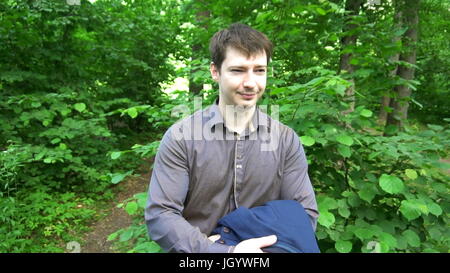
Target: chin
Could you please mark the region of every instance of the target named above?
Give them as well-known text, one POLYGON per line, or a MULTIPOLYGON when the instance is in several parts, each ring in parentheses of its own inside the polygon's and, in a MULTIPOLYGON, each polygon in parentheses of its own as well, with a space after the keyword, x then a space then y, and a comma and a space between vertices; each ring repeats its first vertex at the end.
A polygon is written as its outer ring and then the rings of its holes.
POLYGON ((245 109, 251 108, 252 107, 256 105, 256 100, 251 100, 253 101, 241 101, 237 103, 236 104, 236 105, 244 108, 245 109))

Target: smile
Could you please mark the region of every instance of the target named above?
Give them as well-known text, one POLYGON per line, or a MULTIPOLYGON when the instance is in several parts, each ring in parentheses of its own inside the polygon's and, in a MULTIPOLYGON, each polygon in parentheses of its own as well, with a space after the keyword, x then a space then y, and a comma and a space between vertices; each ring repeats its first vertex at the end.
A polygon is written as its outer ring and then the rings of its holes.
POLYGON ((253 99, 256 95, 256 93, 239 93, 239 92, 237 93, 245 99, 253 99))

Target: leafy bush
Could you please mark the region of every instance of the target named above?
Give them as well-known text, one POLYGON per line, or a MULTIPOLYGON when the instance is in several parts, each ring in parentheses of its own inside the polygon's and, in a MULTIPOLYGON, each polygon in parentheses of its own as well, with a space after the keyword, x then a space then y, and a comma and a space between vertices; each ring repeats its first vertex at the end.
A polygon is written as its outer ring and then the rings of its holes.
POLYGON ((279 98, 271 99, 281 105, 280 120, 295 129, 299 135, 307 153, 310 176, 316 191, 320 214, 317 235, 322 252, 448 252, 449 238, 448 222, 449 204, 449 194, 448 175, 443 172, 448 165, 439 160, 448 156, 450 130, 448 126, 428 125, 427 131, 412 127, 391 137, 382 136, 376 124, 371 110, 358 106, 353 113, 343 115, 344 110, 349 106, 341 101, 347 83, 331 73, 317 78, 303 85, 288 86, 274 90, 273 94, 279 98))
POLYGON ((93 200, 85 197, 76 197, 74 193, 51 193, 51 189, 44 187, 32 191, 21 192, 25 196, 11 197, 0 195, 0 205, 2 209, 0 216, 0 233, 2 237, 0 244, 0 252, 64 252, 64 242, 68 242, 74 240, 80 236, 79 232, 83 231, 88 220, 91 220, 96 211, 92 209, 93 200))
POLYGON ((13 0, 0 2, 0 62, 0 154, 0 201, 2 205, 0 241, 2 252, 35 252, 60 251, 51 240, 67 239, 69 228, 79 229, 93 213, 85 208, 88 204, 106 198, 111 198, 110 182, 118 180, 115 174, 135 168, 140 158, 124 156, 118 161, 109 160, 110 152, 121 149, 137 139, 136 135, 152 133, 152 128, 147 122, 120 116, 114 113, 116 109, 132 107, 141 104, 157 105, 161 91, 158 84, 171 76, 171 65, 165 61, 178 44, 171 39, 178 27, 174 20, 177 10, 152 1, 152 6, 142 1, 125 3, 119 0, 90 2, 81 0, 80 5, 70 5, 64 1, 43 0, 39 1, 13 0), (167 16, 161 15, 165 9, 167 16))
POLYGON ((134 217, 132 225, 126 228, 121 229, 113 233, 108 236, 108 241, 115 241, 114 245, 117 251, 125 251, 129 253, 158 253, 163 252, 160 246, 155 242, 151 240, 148 236, 147 228, 142 216, 143 215, 147 200, 147 193, 143 192, 134 195, 133 197, 126 200, 122 203, 118 204, 118 208, 123 208, 130 215, 134 217))

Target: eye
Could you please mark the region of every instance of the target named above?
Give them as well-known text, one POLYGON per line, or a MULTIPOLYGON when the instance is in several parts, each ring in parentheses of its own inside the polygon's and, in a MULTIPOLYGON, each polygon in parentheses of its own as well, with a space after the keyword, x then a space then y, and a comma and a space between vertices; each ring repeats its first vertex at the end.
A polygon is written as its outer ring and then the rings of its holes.
POLYGON ((243 72, 243 70, 239 69, 233 69, 230 71, 237 73, 243 72))

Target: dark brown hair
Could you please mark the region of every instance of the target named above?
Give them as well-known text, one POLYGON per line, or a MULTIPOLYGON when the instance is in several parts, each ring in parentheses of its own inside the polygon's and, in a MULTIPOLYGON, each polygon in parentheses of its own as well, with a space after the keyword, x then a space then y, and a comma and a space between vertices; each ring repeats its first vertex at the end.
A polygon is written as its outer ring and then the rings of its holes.
POLYGON ((228 47, 232 47, 240 51, 248 57, 265 51, 267 58, 267 62, 268 64, 271 58, 273 45, 266 35, 242 23, 234 23, 227 28, 219 31, 211 38, 209 50, 210 50, 212 61, 216 66, 220 74, 221 66, 226 57, 226 50, 228 47))

